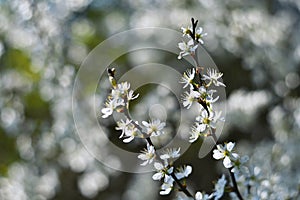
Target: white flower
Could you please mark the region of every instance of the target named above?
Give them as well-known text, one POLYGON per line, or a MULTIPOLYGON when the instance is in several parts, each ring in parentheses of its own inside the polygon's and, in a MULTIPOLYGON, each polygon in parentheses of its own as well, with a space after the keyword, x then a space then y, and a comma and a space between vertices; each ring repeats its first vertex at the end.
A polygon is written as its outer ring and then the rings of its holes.
POLYGON ((189 139, 189 142, 193 143, 194 142, 200 137, 198 136, 201 136, 206 129, 206 126, 208 125, 204 124, 195 123, 195 124, 191 129, 191 135, 189 139))
POLYGON ((112 98, 115 99, 123 98, 125 94, 127 94, 130 87, 130 84, 127 82, 122 82, 116 85, 118 86, 114 89, 112 89, 111 94, 112 98))
POLYGON ((173 183, 174 181, 172 177, 168 175, 165 175, 164 182, 161 187, 160 195, 167 195, 172 191, 173 187, 173 183))
POLYGON ((217 72, 217 70, 209 68, 207 70, 207 75, 204 74, 202 79, 204 80, 208 80, 211 81, 207 84, 210 85, 212 83, 216 86, 224 86, 225 88, 225 84, 217 80, 223 76, 223 73, 219 72, 217 72))
POLYGON ((125 130, 125 139, 123 139, 124 144, 125 143, 128 143, 132 141, 135 137, 140 136, 142 135, 139 133, 137 128, 132 125, 133 126, 128 126, 125 130))
POLYGON ((187 42, 188 43, 184 42, 184 41, 178 44, 179 49, 181 50, 179 54, 178 59, 180 59, 184 56, 194 54, 196 49, 197 49, 198 45, 194 45, 194 41, 192 39, 187 42))
POLYGON ((182 166, 178 168, 177 167, 177 172, 175 174, 177 178, 177 179, 181 180, 180 179, 188 177, 191 173, 192 171, 192 167, 188 165, 186 166, 182 166))
POLYGON ((235 145, 236 144, 232 142, 228 142, 230 143, 226 143, 223 147, 223 145, 217 145, 217 150, 216 148, 213 152, 213 158, 218 159, 216 160, 223 159, 223 164, 225 168, 229 168, 233 167, 233 164, 239 156, 235 153, 232 153, 232 151, 235 145))
POLYGON ((198 191, 195 195, 195 200, 208 200, 212 198, 212 195, 207 195, 209 194, 202 193, 198 191))
POLYGON ((110 114, 111 116, 114 110, 115 109, 120 106, 124 106, 125 104, 124 105, 124 100, 122 99, 109 99, 105 104, 106 107, 102 109, 101 108, 102 115, 103 113, 102 118, 106 118, 110 116, 110 114))
POLYGON ((142 121, 142 123, 145 127, 146 131, 149 136, 158 136, 164 133, 163 131, 162 131, 165 125, 165 123, 163 122, 161 123, 159 119, 154 119, 156 120, 151 120, 149 123, 145 121, 142 121))
POLYGON ((188 70, 185 72, 184 73, 182 78, 181 79, 180 83, 186 84, 182 87, 185 88, 189 85, 192 87, 193 87, 192 84, 193 80, 195 76, 195 68, 194 68, 190 70, 188 70))
POLYGON ((249 172, 249 176, 248 180, 246 184, 247 184, 253 187, 259 187, 261 182, 262 182, 263 178, 262 177, 261 170, 262 172, 261 168, 260 168, 256 166, 252 166, 251 168, 250 166, 249 172))
POLYGON ((196 121, 201 122, 199 123, 204 124, 207 126, 205 127, 210 127, 215 129, 218 121, 224 121, 224 118, 221 117, 222 112, 221 111, 217 112, 217 111, 210 110, 209 117, 207 111, 205 109, 201 109, 200 111, 200 115, 196 118, 196 121))
POLYGON ((167 161, 169 159, 174 159, 180 157, 180 153, 178 152, 180 152, 180 148, 177 149, 173 148, 168 148, 164 150, 164 154, 163 154, 159 157, 165 161, 167 161))
POLYGON ((237 157, 233 164, 233 169, 231 171, 237 176, 235 177, 244 176, 249 176, 249 171, 248 167, 245 166, 245 164, 249 159, 250 158, 246 155, 244 156, 241 157, 241 159, 238 155, 237 157))
POLYGON ((199 91, 201 99, 202 99, 209 103, 215 103, 219 98, 219 96, 218 96, 215 98, 214 99, 213 94, 217 91, 215 90, 210 90, 206 91, 208 90, 203 86, 202 85, 199 89, 199 91))
MULTIPOLYGON (((128 143, 132 141, 135 137, 142 137, 142 135, 136 127, 132 122, 132 120, 126 119, 126 121, 121 120, 117 122, 117 125, 116 130, 122 130, 122 132, 119 138, 120 138, 124 137, 123 141, 124 143, 128 143)), ((134 122, 137 123, 139 122, 134 122)))
POLYGON ((213 194, 214 196, 214 200, 218 200, 219 199, 222 197, 224 193, 224 189, 227 182, 225 178, 224 173, 222 176, 215 185, 215 192, 213 194))
POLYGON ((188 28, 181 27, 181 28, 183 35, 182 36, 188 35, 186 36, 190 37, 190 33, 192 32, 192 28, 190 27, 186 27, 188 28))
MULTIPOLYGON (((164 165, 158 162, 155 162, 154 164, 155 170, 156 168, 157 173, 155 173, 152 177, 153 180, 160 180, 166 176, 164 175, 168 175, 172 173, 173 171, 173 167, 170 167, 169 169, 168 165, 164 165)), ((168 179, 168 177, 165 178, 168 179)))
POLYGON ((155 157, 155 150, 154 146, 147 144, 147 149, 146 149, 141 152, 143 153, 139 155, 138 158, 142 160, 144 160, 144 162, 140 165, 145 166, 147 164, 148 164, 152 163, 155 157))
POLYGON ((130 90, 127 95, 127 99, 128 101, 133 100, 137 98, 138 98, 139 94, 135 95, 133 95, 133 90, 130 90))
POLYGON ((126 82, 122 82, 118 84, 117 89, 122 93, 120 94, 125 94, 127 91, 128 93, 128 91, 130 88, 130 83, 126 82))
POLYGON ((204 41, 201 39, 205 36, 207 36, 207 33, 203 33, 203 29, 204 28, 200 27, 197 29, 196 28, 195 39, 202 44, 204 44, 204 41))
POLYGON ((136 95, 132 94, 135 92, 133 90, 129 90, 130 88, 130 83, 126 82, 122 82, 116 85, 118 86, 114 89, 112 89, 111 93, 111 97, 114 99, 123 99, 127 98, 128 102, 130 100, 136 99, 139 95, 138 94, 136 95))
POLYGON ((121 120, 117 122, 117 124, 118 126, 114 129, 118 130, 122 130, 122 132, 119 138, 122 138, 124 135, 127 128, 130 123, 131 125, 132 120, 126 119, 126 121, 123 121, 121 118, 121 120))
POLYGON ((183 106, 186 107, 187 107, 188 110, 191 106, 192 106, 193 102, 197 101, 198 100, 196 99, 200 97, 200 93, 191 89, 190 88, 190 92, 188 92, 186 91, 183 96, 183 106))

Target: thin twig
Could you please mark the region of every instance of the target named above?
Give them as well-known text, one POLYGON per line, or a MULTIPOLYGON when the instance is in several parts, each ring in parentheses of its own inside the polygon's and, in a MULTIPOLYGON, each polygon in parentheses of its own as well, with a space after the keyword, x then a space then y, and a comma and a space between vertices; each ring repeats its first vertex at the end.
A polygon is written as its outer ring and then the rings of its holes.
MULTIPOLYGON (((183 184, 177 178, 174 172, 170 174, 180 189, 180 191, 184 192, 188 197, 193 197, 193 196, 183 184)), ((128 109, 125 109, 123 113, 132 123, 143 135, 147 135, 148 134, 144 133, 142 127, 133 120, 132 119, 128 111, 128 109)), ((161 157, 157 154, 156 149, 150 137, 145 137, 144 139, 146 140, 149 145, 153 146, 155 150, 156 158, 157 159, 162 162, 164 162, 159 158, 161 157)))
POLYGON ((230 170, 232 170, 232 168, 230 168, 228 169, 233 183, 234 191, 239 199, 242 200, 243 200, 242 194, 241 196, 239 189, 238 188, 238 187, 234 173, 230 170))
MULTIPOLYGON (((240 200, 243 200, 243 198, 239 190, 234 174, 231 170, 233 169, 231 168, 227 169, 229 170, 230 176, 233 184, 234 190, 234 191, 240 200)), ((215 134, 215 131, 211 131, 211 134, 210 134, 213 138, 216 146, 217 143, 217 138, 215 134)))
POLYGON ((179 187, 180 187, 180 191, 184 192, 188 197, 193 197, 193 196, 183 184, 182 186, 182 182, 181 184, 180 179, 179 181, 174 173, 172 173, 170 174, 179 187))

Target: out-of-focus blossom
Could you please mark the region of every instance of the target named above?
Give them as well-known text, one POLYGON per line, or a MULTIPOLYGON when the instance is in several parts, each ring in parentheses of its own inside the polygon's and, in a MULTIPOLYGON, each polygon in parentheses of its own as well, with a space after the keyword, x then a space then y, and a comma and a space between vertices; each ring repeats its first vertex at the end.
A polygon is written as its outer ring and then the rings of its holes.
POLYGON ((218 200, 219 199, 223 196, 224 192, 225 186, 227 182, 225 178, 225 175, 222 175, 222 176, 217 182, 215 185, 215 192, 213 193, 214 199, 214 200, 218 200))

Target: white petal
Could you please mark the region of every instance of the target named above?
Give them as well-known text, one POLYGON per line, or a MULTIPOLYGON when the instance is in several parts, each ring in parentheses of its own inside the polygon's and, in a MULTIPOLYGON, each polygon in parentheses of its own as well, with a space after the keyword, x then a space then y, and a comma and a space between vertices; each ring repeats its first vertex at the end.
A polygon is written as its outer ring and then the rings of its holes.
POLYGON ((134 138, 133 136, 130 137, 123 140, 124 143, 128 143, 132 141, 134 138))
POLYGON ((197 192, 195 196, 195 199, 198 200, 202 200, 203 198, 203 196, 201 192, 197 192))
POLYGON ((171 192, 172 188, 168 188, 168 189, 160 191, 160 195, 167 195, 171 192))
POLYGON ((226 156, 224 160, 223 159, 223 164, 225 168, 229 168, 232 167, 232 163, 229 157, 226 156))
POLYGON ((186 45, 183 41, 182 43, 178 43, 178 46, 181 50, 185 50, 186 45))
POLYGON ((191 40, 189 40, 187 44, 190 46, 194 45, 194 42, 192 38, 191 40))
POLYGON ((192 167, 191 166, 187 166, 185 171, 185 175, 186 177, 191 174, 192 170, 192 167))
POLYGON ((226 146, 227 150, 231 152, 235 145, 235 143, 231 142, 227 143, 226 146))
POLYGON ((144 166, 148 164, 148 160, 144 161, 142 164, 141 162, 141 166, 144 166))
POLYGON ((144 121, 142 121, 142 123, 145 127, 149 127, 150 126, 148 122, 144 121))
POLYGON ((213 158, 217 159, 217 160, 221 159, 225 157, 225 155, 218 150, 215 149, 213 152, 213 158))
POLYGON ((162 170, 164 167, 161 163, 155 162, 154 165, 155 169, 158 170, 162 170))
POLYGON ((155 173, 152 177, 153 180, 161 180, 162 176, 163 176, 162 173, 158 172, 159 173, 155 173))

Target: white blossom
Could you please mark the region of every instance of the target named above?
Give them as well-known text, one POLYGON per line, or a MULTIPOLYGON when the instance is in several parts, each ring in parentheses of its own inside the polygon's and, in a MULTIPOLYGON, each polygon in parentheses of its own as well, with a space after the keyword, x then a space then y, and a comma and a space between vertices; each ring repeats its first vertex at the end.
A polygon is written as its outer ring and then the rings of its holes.
POLYGON ((191 106, 192 106, 193 102, 197 101, 198 100, 196 99, 200 97, 200 93, 191 89, 190 88, 190 92, 188 92, 186 91, 183 96, 183 106, 186 107, 187 107, 188 110, 191 106))
POLYGON ((199 87, 198 91, 199 91, 201 99, 205 100, 206 102, 212 104, 210 103, 215 103, 219 98, 219 97, 218 95, 215 99, 213 96, 213 94, 217 91, 215 90, 207 90, 204 86, 200 86, 202 87, 199 87))
POLYGON ((198 45, 195 45, 193 40, 192 39, 187 42, 188 43, 184 42, 184 41, 178 44, 179 49, 181 50, 179 54, 178 59, 180 59, 184 56, 189 55, 194 55, 195 53, 196 48, 197 50, 198 45))
POLYGON ((199 138, 199 136, 203 135, 204 131, 206 130, 206 126, 208 125, 205 124, 196 123, 194 124, 196 125, 192 126, 190 135, 189 140, 189 142, 193 143, 194 142, 199 138))
POLYGON ((190 27, 184 28, 186 27, 181 27, 181 28, 183 35, 181 36, 185 36, 186 34, 190 39, 190 34, 192 31, 192 27, 190 27))
POLYGON ((245 155, 241 157, 237 156, 236 160, 233 163, 233 169, 231 171, 237 176, 235 177, 244 176, 249 176, 249 171, 248 167, 245 166, 245 165, 249 159, 250 158, 246 155, 245 155))
POLYGON ((192 70, 188 70, 185 72, 184 73, 181 79, 180 83, 186 84, 182 87, 185 88, 189 85, 190 85, 190 87, 193 87, 192 83, 195 76, 195 68, 190 69, 192 70))
POLYGON ((119 138, 122 138, 124 135, 127 128, 130 123, 131 125, 132 120, 126 119, 126 121, 123 121, 121 118, 121 120, 117 122, 117 124, 118 126, 114 129, 118 130, 122 130, 122 132, 119 138))
POLYGON ((192 167, 188 165, 186 166, 182 166, 178 168, 177 167, 177 172, 175 174, 177 178, 178 180, 179 178, 179 180, 183 178, 187 178, 192 172, 192 167))
POLYGON ((202 193, 198 191, 195 195, 195 200, 207 200, 211 199, 213 195, 209 195, 204 193, 202 193))
POLYGON ((115 99, 123 98, 126 93, 127 95, 129 88, 130 90, 130 83, 126 82, 122 82, 116 85, 118 86, 114 89, 112 89, 111 94, 112 98, 115 99))
POLYGON ((119 90, 121 94, 123 94, 127 93, 130 88, 130 83, 126 82, 122 82, 117 85, 117 89, 119 90))
MULTIPOLYGON (((132 120, 126 119, 126 121, 121 120, 117 122, 117 125, 116 130, 121 130, 122 132, 119 138, 124 138, 123 141, 124 143, 128 143, 132 141, 135 137, 142 137, 142 135, 133 123, 132 120)), ((138 122, 134 122, 137 124, 138 124, 138 122)))
POLYGON ((224 121, 224 119, 225 118, 221 117, 222 111, 216 111, 210 110, 209 115, 205 109, 201 109, 200 112, 200 114, 196 119, 199 123, 204 124, 207 126, 205 127, 210 127, 215 129, 218 121, 224 121))
POLYGON ((167 175, 165 175, 164 182, 161 187, 160 195, 167 195, 172 191, 173 187, 174 180, 171 176, 167 175))
POLYGON ((155 150, 154 146, 147 144, 147 149, 146 149, 141 152, 143 153, 139 155, 138 158, 144 161, 141 165, 144 166, 147 164, 148 164, 152 163, 155 157, 155 150))
POLYGON ((128 101, 133 100, 137 98, 138 98, 139 94, 134 95, 133 93, 135 92, 132 90, 130 90, 127 95, 127 99, 128 101))
MULTIPOLYGON (((156 168, 157 173, 155 173, 152 177, 153 180, 160 180, 165 177, 165 175, 167 175, 171 174, 173 171, 173 167, 168 167, 168 166, 165 162, 165 165, 161 164, 163 163, 155 162, 154 165, 155 170, 156 168)), ((166 179, 168 179, 168 177, 166 176, 166 179)))
POLYGON ((140 136, 142 135, 139 133, 137 128, 133 126, 128 126, 128 127, 125 131, 125 139, 123 139, 123 140, 124 143, 128 143, 132 141, 135 137, 140 136))
POLYGON ((164 133, 163 131, 162 131, 165 125, 165 123, 164 122, 160 122, 159 118, 154 120, 149 121, 151 122, 142 121, 142 123, 145 127, 145 130, 149 136, 158 136, 164 133))
POLYGON ((207 36, 207 33, 203 33, 203 28, 202 27, 198 27, 196 30, 195 34, 195 38, 199 43, 204 44, 204 41, 201 39, 205 36, 207 36))
POLYGON ((175 159, 179 157, 180 157, 180 148, 176 149, 177 148, 168 148, 164 150, 164 154, 163 154, 159 157, 165 161, 167 161, 169 159, 175 159))
POLYGON ((124 106, 125 104, 123 99, 109 99, 105 104, 105 108, 102 108, 101 111, 103 115, 102 114, 102 118, 106 118, 110 116, 116 108, 120 106, 124 106))
POLYGON ((232 153, 232 151, 235 145, 236 144, 232 142, 228 142, 230 143, 226 143, 223 147, 223 145, 217 145, 217 150, 216 148, 213 152, 213 158, 218 159, 216 160, 223 159, 223 164, 225 168, 229 168, 233 167, 233 163, 235 162, 238 157, 238 154, 234 153, 232 153))
POLYGON ((224 189, 227 182, 225 178, 224 173, 220 179, 219 179, 215 185, 215 192, 213 193, 214 199, 214 200, 218 200, 219 199, 223 196, 224 192, 224 189))
POLYGON ((217 72, 217 70, 210 68, 208 68, 207 71, 207 75, 204 74, 203 76, 203 80, 207 80, 211 81, 207 84, 210 85, 212 83, 216 86, 221 86, 225 87, 225 84, 217 80, 223 76, 223 73, 219 72, 217 72))

